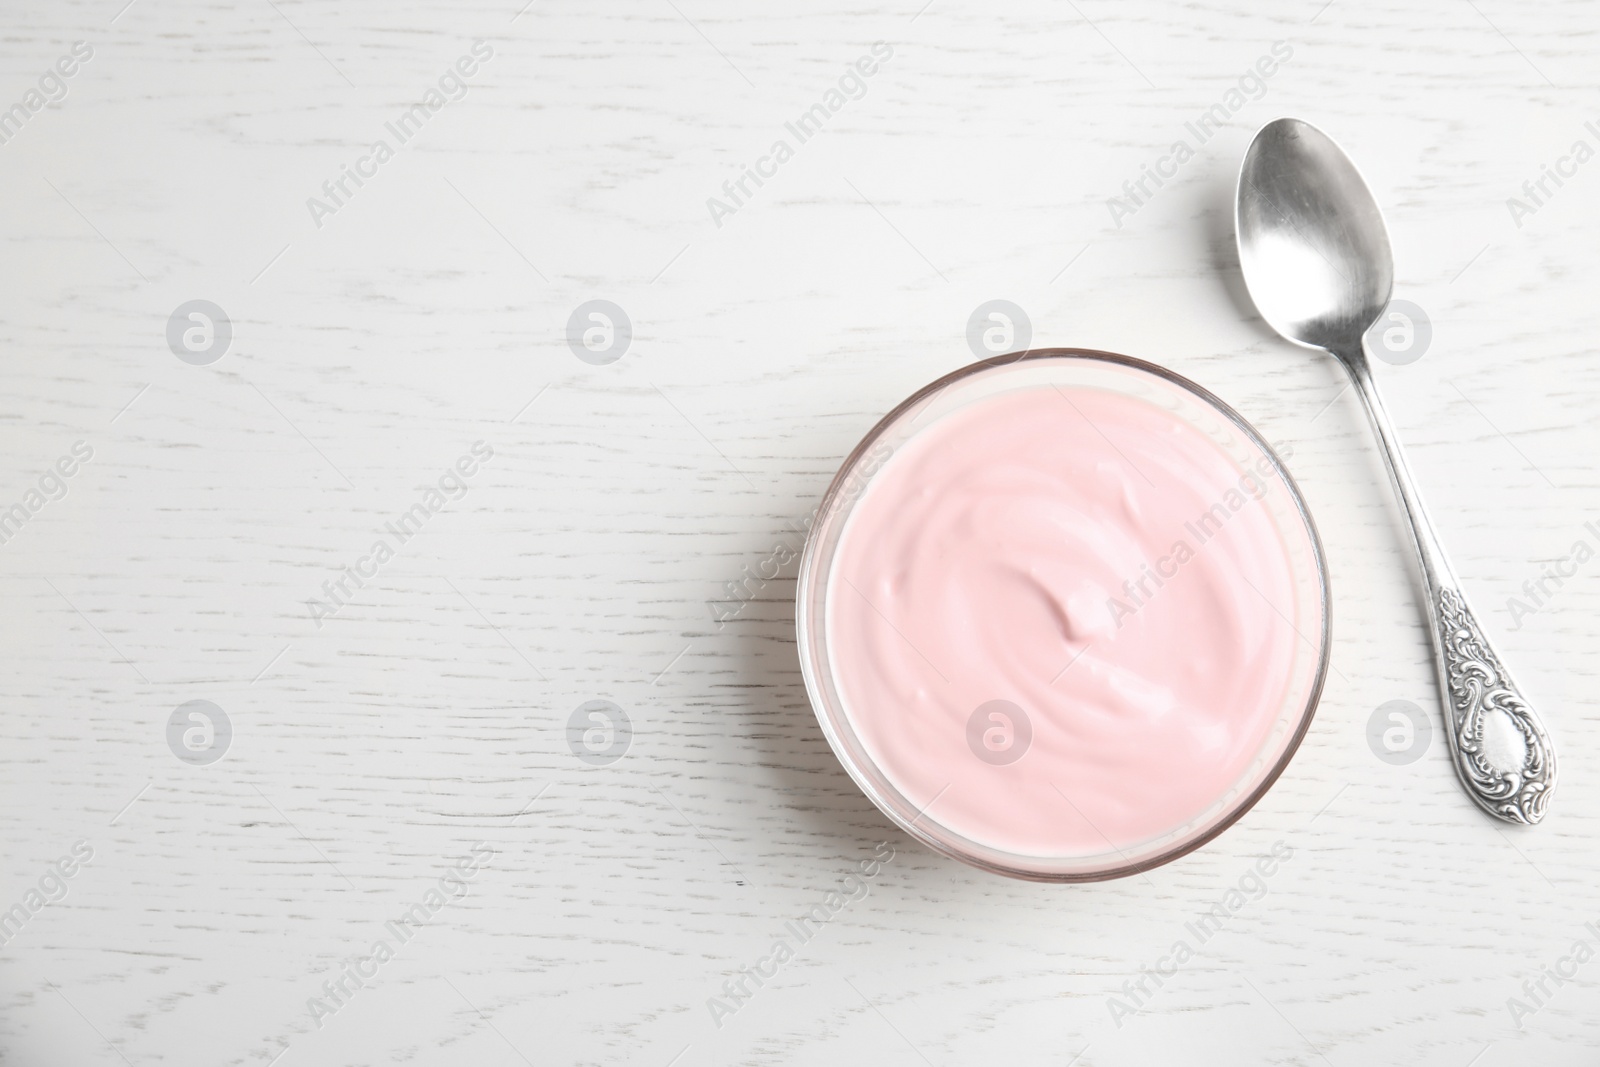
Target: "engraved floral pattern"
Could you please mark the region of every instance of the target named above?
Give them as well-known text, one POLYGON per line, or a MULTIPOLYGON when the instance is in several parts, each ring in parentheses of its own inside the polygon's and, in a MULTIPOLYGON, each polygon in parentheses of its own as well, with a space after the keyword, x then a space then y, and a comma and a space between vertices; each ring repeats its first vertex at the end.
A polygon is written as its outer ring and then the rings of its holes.
POLYGON ((1492 813, 1512 821, 1533 825, 1542 819, 1555 783, 1556 767, 1553 750, 1543 729, 1488 646, 1460 593, 1447 587, 1438 592, 1439 621, 1448 692, 1453 755, 1460 775, 1477 802, 1492 813), (1489 714, 1502 713, 1521 735, 1525 748, 1523 764, 1519 770, 1502 770, 1489 763, 1484 754, 1485 721, 1489 714))

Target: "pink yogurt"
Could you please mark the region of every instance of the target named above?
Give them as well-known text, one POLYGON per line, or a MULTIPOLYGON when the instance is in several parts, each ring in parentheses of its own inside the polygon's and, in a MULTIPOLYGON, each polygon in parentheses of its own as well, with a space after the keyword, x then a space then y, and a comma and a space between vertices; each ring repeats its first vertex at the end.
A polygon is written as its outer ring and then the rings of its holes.
POLYGON ((981 845, 1029 857, 1081 856, 1139 847, 1216 810, 1257 760, 1292 694, 1294 573, 1282 537, 1261 496, 1276 477, 1266 459, 1244 468, 1197 428, 1146 400, 1087 386, 1043 386, 989 396, 936 421, 909 439, 872 477, 844 527, 827 591, 827 622, 833 674, 847 719, 882 774, 927 818, 981 845))

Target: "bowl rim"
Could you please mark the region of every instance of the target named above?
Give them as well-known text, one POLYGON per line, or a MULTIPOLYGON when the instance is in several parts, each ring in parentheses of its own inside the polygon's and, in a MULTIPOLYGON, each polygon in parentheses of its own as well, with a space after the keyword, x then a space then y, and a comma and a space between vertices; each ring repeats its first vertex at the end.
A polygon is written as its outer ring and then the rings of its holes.
POLYGON ((803 548, 795 593, 796 647, 809 702, 818 723, 836 758, 867 798, 901 830, 933 851, 986 871, 1028 881, 1055 883, 1089 883, 1133 876, 1170 863, 1211 842, 1249 812, 1281 777, 1307 734, 1320 702, 1331 659, 1332 617, 1328 570, 1320 533, 1297 483, 1275 450, 1245 417, 1210 391, 1173 370, 1135 357, 1097 349, 1057 347, 1037 348, 975 361, 924 385, 880 418, 844 459, 819 502, 803 548), (989 370, 1026 361, 1068 359, 1108 363, 1151 374, 1190 393, 1225 417, 1261 450, 1283 482, 1309 536, 1317 578, 1321 622, 1317 669, 1293 732, 1278 759, 1254 789, 1204 833, 1145 859, 1093 872, 1045 872, 1000 864, 963 852, 916 826, 918 818, 907 821, 887 803, 850 755, 823 710, 820 686, 811 663, 813 637, 807 618, 815 598, 826 590, 812 591, 820 551, 818 534, 824 519, 836 505, 852 471, 864 455, 897 421, 953 384, 989 370))

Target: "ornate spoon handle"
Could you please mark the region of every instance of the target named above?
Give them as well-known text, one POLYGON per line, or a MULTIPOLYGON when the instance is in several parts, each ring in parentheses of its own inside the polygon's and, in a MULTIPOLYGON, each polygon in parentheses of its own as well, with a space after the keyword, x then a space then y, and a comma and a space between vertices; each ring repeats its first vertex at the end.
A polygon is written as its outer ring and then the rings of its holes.
POLYGON ((1445 587, 1435 591, 1433 612, 1434 644, 1439 658, 1441 690, 1447 700, 1449 737, 1454 765, 1464 787, 1482 808, 1503 820, 1533 825, 1543 819, 1556 779, 1556 755, 1537 715, 1522 696, 1484 638, 1468 605, 1457 588, 1445 587), (1523 740, 1524 756, 1520 770, 1497 768, 1484 757, 1485 717, 1496 713, 1505 715, 1523 740))
POLYGON ((1428 599, 1432 638, 1453 765, 1465 791, 1485 812, 1509 822, 1534 825, 1543 818, 1558 775, 1555 751, 1537 714, 1527 703, 1483 635, 1433 529, 1407 467, 1400 445, 1377 392, 1362 347, 1335 352, 1351 375, 1381 445, 1392 482, 1408 519, 1428 599), (1493 716, 1502 716, 1523 745, 1520 767, 1496 766, 1485 747, 1487 724, 1493 716))

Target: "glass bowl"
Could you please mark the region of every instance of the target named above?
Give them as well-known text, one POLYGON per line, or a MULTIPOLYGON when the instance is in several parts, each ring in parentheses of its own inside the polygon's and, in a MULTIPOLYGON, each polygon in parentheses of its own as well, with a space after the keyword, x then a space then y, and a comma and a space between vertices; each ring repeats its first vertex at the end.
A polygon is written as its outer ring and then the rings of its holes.
MULTIPOLYGON (((927 385, 886 415, 850 453, 823 498, 804 549, 796 592, 797 640, 803 676, 823 733, 844 767, 867 796, 905 832, 936 851, 997 874, 1039 881, 1080 882, 1128 876, 1164 864, 1203 845, 1236 821, 1260 799, 1284 770, 1311 723, 1327 670, 1330 641, 1328 580, 1321 544, 1305 502, 1277 454, 1244 418, 1209 392, 1169 370, 1125 356, 1082 349, 1045 349, 975 363, 927 385), (896 741, 875 725, 865 732, 852 716, 838 660, 847 655, 837 611, 840 549, 859 511, 869 512, 876 476, 906 456, 931 428, 958 413, 1019 390, 1100 390, 1159 408, 1192 453, 1200 433, 1223 455, 1219 466, 1257 474, 1265 525, 1282 549, 1282 603, 1267 602, 1286 628, 1265 692, 1246 751, 1234 752, 1222 775, 1227 784, 1186 805, 1175 817, 1153 806, 1155 824, 1118 843, 1101 832, 1097 841, 1041 851, 956 817, 959 796, 944 802, 952 814, 941 817, 941 796, 897 769, 896 741)), ((1164 783, 1131 781, 1120 804, 1136 806, 1164 783)), ((949 715, 916 721, 918 731, 958 731, 960 724, 949 715)), ((1008 804, 1002 767, 981 803, 1008 804)), ((1059 818, 1088 818, 1057 784, 1072 813, 1062 806, 1059 818)), ((1034 811, 1027 817, 1051 823, 1057 814, 1034 811)), ((1122 743, 1135 748, 1145 742, 1131 731, 1122 743)), ((953 752, 958 742, 942 735, 933 739, 953 752)), ((969 723, 966 741, 982 760, 969 723)), ((1099 758, 1086 748, 1084 759, 1099 758)))

